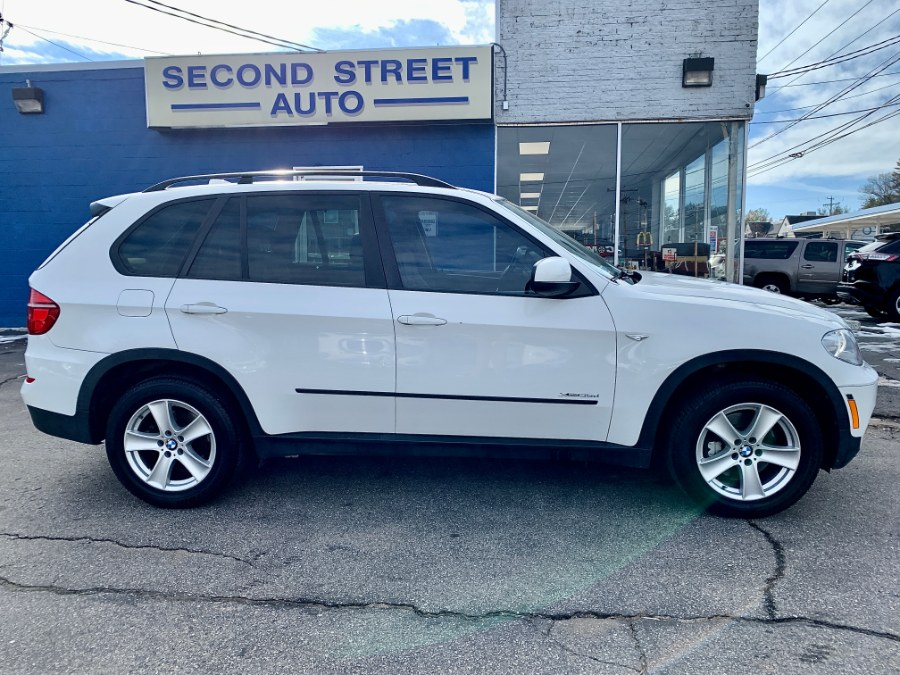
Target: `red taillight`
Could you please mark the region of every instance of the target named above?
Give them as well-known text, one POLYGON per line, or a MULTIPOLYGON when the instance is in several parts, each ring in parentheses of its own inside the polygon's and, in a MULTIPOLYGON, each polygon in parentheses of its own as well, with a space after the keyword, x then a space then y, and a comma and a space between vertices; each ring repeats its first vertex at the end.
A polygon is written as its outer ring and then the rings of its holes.
POLYGON ((870 253, 865 255, 865 259, 870 260, 890 262, 897 261, 900 255, 883 253, 870 253))
POLYGON ((41 335, 47 333, 53 326, 59 317, 60 313, 60 308, 54 301, 36 290, 31 289, 29 300, 27 307, 27 330, 29 335, 41 335))

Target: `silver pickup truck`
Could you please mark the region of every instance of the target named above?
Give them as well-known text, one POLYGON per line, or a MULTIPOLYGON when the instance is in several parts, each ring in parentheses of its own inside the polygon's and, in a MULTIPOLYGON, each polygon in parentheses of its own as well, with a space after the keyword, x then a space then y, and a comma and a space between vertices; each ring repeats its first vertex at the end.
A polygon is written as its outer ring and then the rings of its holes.
POLYGON ((744 241, 744 283, 773 292, 811 299, 820 298, 827 300, 837 300, 836 291, 847 256, 863 246, 865 242, 852 240, 785 238, 751 238, 744 241))

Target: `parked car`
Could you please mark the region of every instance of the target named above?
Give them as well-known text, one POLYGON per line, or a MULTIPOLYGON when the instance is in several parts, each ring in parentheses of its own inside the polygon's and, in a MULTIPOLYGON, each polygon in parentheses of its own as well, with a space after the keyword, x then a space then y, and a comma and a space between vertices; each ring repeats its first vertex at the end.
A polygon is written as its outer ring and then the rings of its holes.
POLYGON ((168 180, 139 193, 106 198, 91 205, 94 216, 31 275, 24 399, 38 430, 93 445, 105 439, 107 457, 120 483, 141 499, 164 508, 197 505, 221 492, 242 461, 302 453, 344 452, 359 444, 418 450, 448 447, 517 456, 531 449, 561 457, 596 458, 631 466, 666 465, 686 492, 724 516, 761 517, 789 507, 807 491, 820 469, 842 468, 856 455, 875 403, 877 375, 863 360, 848 324, 829 311, 751 288, 666 274, 622 272, 540 219, 498 196, 462 189, 417 174, 348 173, 371 181, 290 181, 291 172, 210 175, 168 180))
POLYGON ((842 283, 838 287, 838 296, 849 303, 862 305, 865 311, 875 318, 886 318, 893 322, 900 322, 900 232, 877 235, 875 241, 861 248, 850 256, 844 270, 842 283))
POLYGON ((837 285, 841 280, 844 263, 849 255, 863 246, 865 242, 849 240, 790 238, 750 238, 744 242, 744 283, 775 293, 810 299, 820 298, 837 301, 837 285))

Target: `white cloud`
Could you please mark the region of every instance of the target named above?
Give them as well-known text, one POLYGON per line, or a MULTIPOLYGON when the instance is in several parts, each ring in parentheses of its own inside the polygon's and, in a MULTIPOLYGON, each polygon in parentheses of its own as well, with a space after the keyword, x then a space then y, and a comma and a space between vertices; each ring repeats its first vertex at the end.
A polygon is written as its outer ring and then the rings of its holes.
MULTIPOLYGON (((7 49, 0 61, 4 66, 29 60, 34 56, 20 54, 24 50, 39 51, 52 48, 47 42, 28 33, 32 31, 54 41, 63 42, 74 49, 85 46, 103 53, 139 58, 147 55, 146 49, 170 54, 260 52, 275 50, 274 46, 204 27, 126 2, 105 0, 5 0, 4 18, 17 25, 6 39, 7 49), (84 38, 130 46, 116 47, 88 41, 84 38)), ((283 3, 272 0, 258 0, 250 5, 243 3, 224 3, 219 0, 172 0, 167 3, 190 12, 294 42, 309 44, 318 29, 346 29, 352 32, 369 32, 391 27, 396 21, 421 19, 433 21, 444 26, 457 43, 490 42, 493 38, 493 3, 480 0, 382 0, 376 2, 361 0, 333 0, 283 3)))

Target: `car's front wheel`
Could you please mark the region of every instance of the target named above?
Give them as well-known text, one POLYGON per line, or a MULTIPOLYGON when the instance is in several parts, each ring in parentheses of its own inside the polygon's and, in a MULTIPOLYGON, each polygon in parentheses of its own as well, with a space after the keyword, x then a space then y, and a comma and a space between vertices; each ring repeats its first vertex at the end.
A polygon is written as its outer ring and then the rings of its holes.
POLYGON ((106 433, 106 449, 109 462, 117 478, 134 495, 156 506, 174 508, 197 506, 217 496, 232 478, 241 452, 240 435, 232 419, 228 404, 203 386, 181 379, 162 377, 145 381, 128 390, 113 407, 109 417, 106 433))
POLYGON ((677 483, 689 494, 713 512, 726 516, 749 518, 764 517, 786 509, 800 499, 812 484, 821 465, 823 451, 821 433, 813 412, 799 395, 778 383, 754 380, 718 384, 683 405, 671 425, 668 452, 670 470, 677 483))

